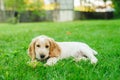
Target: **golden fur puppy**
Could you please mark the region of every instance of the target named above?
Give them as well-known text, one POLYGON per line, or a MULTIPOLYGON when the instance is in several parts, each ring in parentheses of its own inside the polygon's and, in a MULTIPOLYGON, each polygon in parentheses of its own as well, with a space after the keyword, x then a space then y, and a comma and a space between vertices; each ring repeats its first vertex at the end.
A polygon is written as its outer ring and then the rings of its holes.
POLYGON ((43 35, 36 37, 35 37, 31 42, 28 49, 28 54, 33 62, 36 59, 41 61, 43 60, 47 60, 46 64, 44 65, 54 65, 58 60, 63 59, 69 57, 74 57, 76 61, 80 61, 82 59, 90 59, 91 63, 97 63, 98 59, 94 56, 98 53, 96 51, 91 48, 86 44, 81 42, 57 42, 53 39, 49 37, 43 35))

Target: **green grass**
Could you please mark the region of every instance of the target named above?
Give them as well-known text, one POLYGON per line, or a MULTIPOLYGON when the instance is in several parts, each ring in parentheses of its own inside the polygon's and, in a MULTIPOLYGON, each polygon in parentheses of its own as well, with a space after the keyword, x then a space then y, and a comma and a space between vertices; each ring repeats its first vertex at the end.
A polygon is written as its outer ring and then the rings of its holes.
POLYGON ((104 20, 93 20, 89 21, 85 20, 87 21, 64 22, 58 23, 49 22, 33 23, 23 23, 12 25, 14 24, 0 24, 0 80, 120 80, 120 20, 108 20, 110 21, 104 20), (31 39, 42 34, 47 35, 54 38, 57 41, 79 41, 87 43, 89 45, 96 50, 99 54, 96 56, 99 60, 97 64, 95 65, 90 64, 90 61, 87 61, 75 62, 71 59, 65 59, 60 61, 55 65, 51 67, 37 66, 36 68, 32 68, 27 65, 27 63, 30 59, 27 54, 27 49, 31 39))

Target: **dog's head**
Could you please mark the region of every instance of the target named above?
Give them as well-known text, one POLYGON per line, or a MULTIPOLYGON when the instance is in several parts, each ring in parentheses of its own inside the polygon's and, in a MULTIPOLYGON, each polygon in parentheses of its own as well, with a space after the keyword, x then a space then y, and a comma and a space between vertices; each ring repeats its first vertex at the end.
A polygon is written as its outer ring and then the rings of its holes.
POLYGON ((34 60, 37 58, 39 60, 44 60, 48 58, 49 57, 58 57, 59 56, 61 51, 59 46, 58 45, 54 40, 55 39, 50 38, 46 36, 42 35, 43 36, 39 36, 33 39, 30 44, 28 49, 28 53, 31 59, 34 60))

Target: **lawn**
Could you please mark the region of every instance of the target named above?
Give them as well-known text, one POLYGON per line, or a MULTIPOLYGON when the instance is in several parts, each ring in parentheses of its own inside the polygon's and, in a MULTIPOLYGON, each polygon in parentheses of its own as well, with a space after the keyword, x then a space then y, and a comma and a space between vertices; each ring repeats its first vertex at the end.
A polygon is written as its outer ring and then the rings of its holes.
POLYGON ((0 80, 120 80, 120 20, 87 20, 83 21, 65 22, 56 22, 58 23, 50 22, 30 23, 10 24, 1 23, 0 26, 0 80), (38 66, 35 68, 33 68, 27 65, 27 62, 31 60, 30 59, 27 54, 27 50, 28 46, 31 41, 31 39, 42 34, 52 37, 57 41, 78 41, 87 43, 89 45, 99 53, 96 57, 99 59, 98 63, 93 65, 94 64, 90 64, 90 61, 86 61, 74 62, 72 58, 66 59, 60 61, 55 65, 51 67, 38 66))

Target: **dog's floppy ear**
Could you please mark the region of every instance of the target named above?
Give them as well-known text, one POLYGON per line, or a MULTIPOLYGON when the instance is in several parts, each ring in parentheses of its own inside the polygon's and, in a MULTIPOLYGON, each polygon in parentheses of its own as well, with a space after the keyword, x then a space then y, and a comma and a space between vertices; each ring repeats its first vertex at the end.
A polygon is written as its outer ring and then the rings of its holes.
POLYGON ((36 56, 35 51, 35 45, 36 39, 33 39, 30 44, 28 48, 28 54, 33 62, 34 59, 35 61, 35 54, 36 56))
POLYGON ((60 55, 61 51, 60 47, 59 46, 53 39, 49 38, 50 45, 50 49, 49 56, 52 57, 58 57, 60 55))

